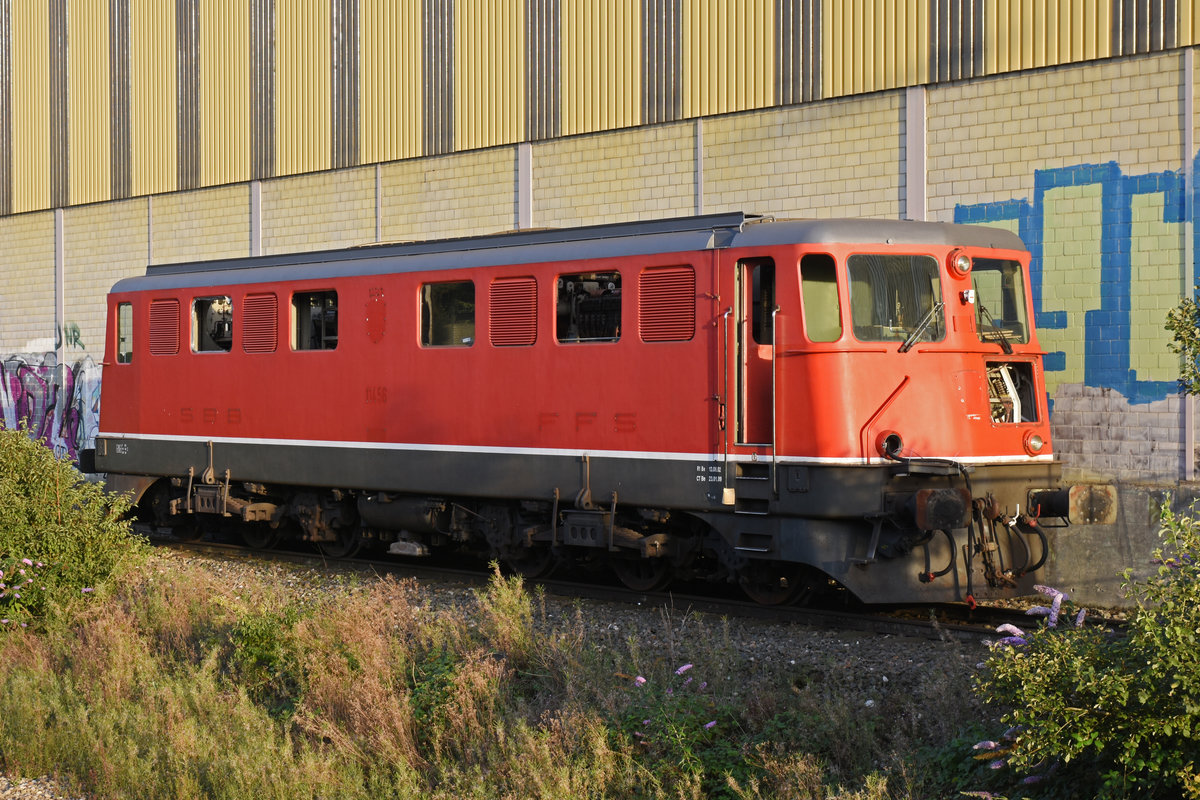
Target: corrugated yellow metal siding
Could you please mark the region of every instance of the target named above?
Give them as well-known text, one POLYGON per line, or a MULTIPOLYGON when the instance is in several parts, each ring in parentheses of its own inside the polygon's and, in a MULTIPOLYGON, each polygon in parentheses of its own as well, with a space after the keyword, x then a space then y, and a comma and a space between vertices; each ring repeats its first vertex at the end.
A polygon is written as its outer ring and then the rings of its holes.
POLYGON ((68 4, 68 111, 69 199, 72 204, 95 202, 108 199, 111 187, 110 64, 108 46, 108 4, 74 0, 68 4))
POLYGON ((454 148, 463 150, 515 142, 522 138, 525 106, 524 89, 524 0, 460 0, 454 3, 454 148))
POLYGON ((365 164, 417 156, 421 154, 423 117, 422 96, 423 75, 422 64, 422 0, 362 0, 360 112, 361 157, 365 164))
POLYGON ((824 68, 822 79, 823 96, 830 97, 869 92, 928 82, 930 54, 930 0, 897 0, 885 3, 880 0, 822 0, 822 61, 824 68))
POLYGON ((12 52, 11 56, 12 84, 11 100, 12 182, 12 211, 19 212, 48 208, 50 199, 50 110, 47 101, 50 91, 48 43, 49 39, 49 17, 47 5, 43 3, 15 3, 11 7, 12 52))
POLYGON ((249 49, 249 0, 207 0, 201 6, 200 67, 201 183, 208 186, 247 180, 250 176, 249 49))
POLYGON ((177 133, 176 26, 175 5, 157 0, 130 0, 130 43, 131 85, 130 89, 131 191, 135 195, 172 191, 176 188, 177 172, 177 133))
POLYGON ((331 52, 329 0, 287 0, 276 5, 276 68, 275 165, 278 176, 329 169, 331 160, 331 52))
POLYGON ((641 45, 641 0, 613 0, 607 3, 596 3, 589 0, 562 0, 562 64, 561 71, 562 112, 561 133, 565 135, 624 127, 640 124, 642 77, 640 67, 641 45))
POLYGON ((987 73, 992 74, 1108 57, 1111 53, 1112 35, 1112 0, 988 0, 987 27, 987 73))
POLYGON ((774 103, 774 0, 685 0, 683 12, 684 117, 723 113, 767 106, 774 103))

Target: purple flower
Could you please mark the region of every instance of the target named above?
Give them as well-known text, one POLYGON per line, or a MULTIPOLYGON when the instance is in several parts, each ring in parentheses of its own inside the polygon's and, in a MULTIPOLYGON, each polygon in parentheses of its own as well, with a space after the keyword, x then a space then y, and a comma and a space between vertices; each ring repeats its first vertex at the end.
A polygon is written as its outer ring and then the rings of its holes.
POLYGON ((646 719, 642 722, 643 726, 647 726, 651 723, 651 719, 646 719))
POLYGON ((647 682, 644 677, 639 675, 634 680, 635 685, 639 687, 643 685, 647 682))
POLYGON ((1037 775, 1031 775, 1022 779, 1021 783, 1025 785, 1031 785, 1039 783, 1043 780, 1043 776, 1037 775))
POLYGON ((707 682, 705 681, 699 685, 699 690, 703 691, 707 686, 707 682))
POLYGON ((33 562, 29 559, 28 558, 24 558, 20 561, 27 566, 33 566, 33 562))
POLYGON ((996 628, 997 633, 1006 633, 1016 637, 1025 637, 1025 632, 1013 625, 1005 623, 996 628))
POLYGON ((1000 746, 997 742, 989 740, 985 740, 974 745, 973 750, 994 750, 1000 746))
POLYGON ((86 587, 81 590, 83 594, 94 592, 94 588, 90 587, 86 587))
POLYGON ((989 763, 988 768, 994 770, 1003 768, 1006 764, 1006 759, 997 759, 989 763))
POLYGON ((1011 637, 1006 637, 997 641, 997 644, 1002 645, 1019 646, 1026 645, 1027 641, 1025 638, 1017 636, 1009 636, 1011 637))
POLYGON ((676 670, 675 675, 682 675, 689 670, 693 668, 693 664, 689 663, 682 666, 676 670))
POLYGON ((685 686, 691 683, 693 679, 693 678, 689 676, 685 681, 683 685, 685 686))
POLYGON ((712 728, 717 724, 716 720, 714 720, 707 723, 702 727, 707 730, 712 728))

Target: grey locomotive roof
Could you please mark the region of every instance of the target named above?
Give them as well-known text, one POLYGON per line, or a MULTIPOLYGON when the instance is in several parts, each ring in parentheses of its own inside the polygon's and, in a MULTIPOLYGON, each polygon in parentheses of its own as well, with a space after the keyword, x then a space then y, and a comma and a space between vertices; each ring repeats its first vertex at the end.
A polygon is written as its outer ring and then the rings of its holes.
POLYGON ((183 288, 423 271, 695 251, 729 247, 748 247, 810 242, 957 245, 1016 250, 1025 249, 1018 236, 998 228, 940 223, 870 219, 780 220, 739 212, 571 228, 522 231, 465 238, 366 246, 346 249, 150 266, 145 276, 120 280, 112 291, 183 288))

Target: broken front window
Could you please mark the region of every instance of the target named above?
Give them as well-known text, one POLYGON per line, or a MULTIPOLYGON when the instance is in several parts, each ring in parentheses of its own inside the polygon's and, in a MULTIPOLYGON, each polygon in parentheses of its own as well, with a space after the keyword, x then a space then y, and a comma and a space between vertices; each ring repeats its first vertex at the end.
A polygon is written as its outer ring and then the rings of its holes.
POLYGON ((1007 343, 1026 343, 1030 340, 1027 322, 1023 271, 1019 262, 1011 260, 987 259, 974 259, 972 268, 973 284, 976 293, 975 304, 976 330, 981 341, 999 344, 1003 347, 1007 343))
POLYGON ((852 255, 847 261, 850 280, 850 301, 854 336, 861 342, 895 341, 913 343, 920 341, 940 341, 946 334, 937 260, 932 257, 912 255, 871 255, 852 255))

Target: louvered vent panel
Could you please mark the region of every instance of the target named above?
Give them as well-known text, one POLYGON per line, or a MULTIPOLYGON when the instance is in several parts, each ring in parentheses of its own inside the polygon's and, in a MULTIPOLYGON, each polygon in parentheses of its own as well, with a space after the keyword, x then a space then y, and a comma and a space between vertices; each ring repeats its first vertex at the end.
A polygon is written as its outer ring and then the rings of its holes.
POLYGON ((149 350, 152 355, 176 355, 179 350, 180 305, 178 299, 152 300, 150 310, 150 321, 149 350))
POLYGON ((243 307, 243 348, 246 353, 257 354, 275 352, 277 343, 278 303, 276 294, 247 295, 243 307))
POLYGON ((695 275, 692 266, 647 269, 640 275, 639 292, 639 326, 641 340, 646 342, 688 341, 693 338, 695 331, 695 275))
POLYGON ((535 344, 537 336, 537 324, 536 320, 537 300, 536 280, 532 277, 495 280, 490 286, 490 341, 493 346, 527 346, 535 344))

